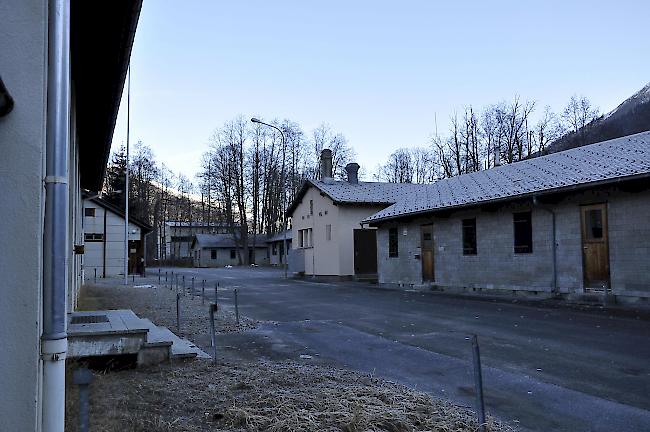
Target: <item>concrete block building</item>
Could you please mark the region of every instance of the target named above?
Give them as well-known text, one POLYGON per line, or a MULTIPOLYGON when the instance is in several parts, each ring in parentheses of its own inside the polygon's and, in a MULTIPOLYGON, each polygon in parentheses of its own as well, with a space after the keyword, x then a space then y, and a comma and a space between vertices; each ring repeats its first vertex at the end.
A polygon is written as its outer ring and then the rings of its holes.
POLYGON ((281 266, 290 259, 292 246, 292 230, 288 230, 277 233, 266 240, 269 250, 269 264, 275 266, 281 266), (287 252, 285 257, 285 241, 287 252))
POLYGON ((377 228, 378 268, 379 282, 384 285, 470 291, 518 293, 522 292, 550 296, 568 296, 595 293, 612 295, 622 299, 650 298, 650 177, 650 131, 491 169, 442 180, 407 195, 393 205, 365 219, 364 223, 377 228))
MULTIPOLYGON (((85 277, 92 277, 96 275, 103 278, 120 275, 124 275, 124 222, 125 214, 118 208, 99 198, 88 198, 83 201, 84 254, 82 256, 82 264, 85 277)), ((144 256, 145 236, 152 231, 152 227, 132 217, 129 217, 128 236, 128 274, 141 274, 144 269, 144 256)))
POLYGON ((321 156, 321 180, 307 180, 286 212, 291 219, 292 233, 292 255, 289 260, 289 270, 294 273, 328 279, 373 278, 377 272, 375 227, 362 226, 361 222, 365 219, 398 201, 400 197, 406 193, 421 189, 423 185, 373 182, 359 182, 357 176, 359 165, 353 162, 346 167, 348 177, 347 181, 335 181, 332 176, 331 150, 324 149, 321 156))
POLYGON ((0 5, 0 146, 2 153, 0 160, 0 242, 3 246, 0 256, 0 273, 3 277, 3 298, 0 302, 0 338, 4 347, 0 360, 0 429, 4 431, 30 431, 63 432, 65 408, 65 362, 68 344, 67 340, 66 313, 74 310, 82 278, 81 255, 83 242, 82 189, 98 192, 101 188, 141 5, 138 0, 104 3, 61 0, 3 0, 0 5))
POLYGON ((235 266, 247 260, 239 254, 248 253, 248 262, 260 265, 265 265, 269 263, 269 251, 266 242, 267 236, 260 234, 257 235, 255 247, 253 248, 252 241, 252 237, 249 238, 249 245, 248 252, 242 251, 236 242, 232 234, 196 234, 193 239, 191 246, 194 267, 223 267, 227 265, 235 266))

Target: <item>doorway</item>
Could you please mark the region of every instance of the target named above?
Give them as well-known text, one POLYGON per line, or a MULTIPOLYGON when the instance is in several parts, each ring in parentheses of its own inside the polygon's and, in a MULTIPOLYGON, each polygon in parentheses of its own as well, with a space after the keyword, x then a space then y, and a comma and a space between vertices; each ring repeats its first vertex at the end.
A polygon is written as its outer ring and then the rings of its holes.
POLYGON ((424 282, 430 282, 434 281, 434 259, 433 228, 433 224, 421 225, 421 250, 422 272, 422 278, 424 282))
POLYGON ((605 203, 601 204, 581 206, 581 220, 583 263, 583 273, 585 290, 605 290, 610 289, 609 254, 608 251, 608 234, 607 207, 605 203))
POLYGON ((376 230, 366 229, 353 229, 354 239, 354 269, 355 275, 373 275, 377 273, 377 251, 376 230))

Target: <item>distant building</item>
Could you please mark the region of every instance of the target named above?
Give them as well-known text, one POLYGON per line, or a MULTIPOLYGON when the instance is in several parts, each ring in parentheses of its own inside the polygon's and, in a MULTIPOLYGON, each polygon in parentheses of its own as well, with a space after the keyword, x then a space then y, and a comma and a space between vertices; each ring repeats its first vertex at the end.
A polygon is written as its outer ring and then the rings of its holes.
POLYGON ((287 250, 287 259, 290 259, 292 246, 292 230, 286 230, 275 234, 266 240, 269 250, 269 264, 276 266, 282 265, 285 261, 285 255, 284 251, 285 245, 285 240, 286 238, 287 250))
POLYGON ((359 182, 357 177, 358 163, 347 164, 348 181, 335 181, 332 177, 331 151, 326 149, 321 156, 321 180, 309 180, 305 182, 294 201, 287 209, 287 216, 291 217, 292 235, 292 254, 289 260, 289 268, 293 273, 325 278, 342 279, 375 277, 377 272, 376 237, 376 228, 362 227, 361 221, 398 201, 405 194, 423 187, 422 185, 372 182, 359 182))
MULTIPOLYGON (((124 274, 124 214, 121 209, 99 198, 83 199, 83 209, 84 253, 82 259, 82 265, 86 279, 94 276, 96 271, 97 277, 110 277, 124 274)), ((129 217, 128 237, 129 241, 129 249, 128 270, 129 274, 142 273, 144 269, 144 254, 145 236, 152 231, 152 227, 132 217, 129 217)))
POLYGON ((191 245, 193 238, 196 234, 227 234, 232 232, 233 227, 224 223, 214 222, 209 223, 198 221, 189 222, 177 221, 169 221, 164 224, 164 231, 159 234, 158 243, 160 254, 160 259, 166 260, 183 259, 188 259, 192 258, 192 250, 191 245))
POLYGON ((621 299, 650 297, 650 132, 645 132, 490 169, 445 179, 405 195, 395 204, 365 218, 364 223, 377 228, 379 282, 384 285, 431 288, 441 290, 504 293, 524 292, 548 296, 571 296, 607 292, 621 299))
POLYGON ((252 264, 265 265, 269 263, 268 251, 268 247, 266 243, 266 236, 258 233, 257 241, 254 249, 249 237, 249 245, 248 252, 238 247, 232 235, 233 234, 196 234, 193 238, 191 246, 194 267, 222 267, 228 265, 236 266, 247 261, 245 256, 240 257, 240 253, 248 253, 248 262, 252 264))

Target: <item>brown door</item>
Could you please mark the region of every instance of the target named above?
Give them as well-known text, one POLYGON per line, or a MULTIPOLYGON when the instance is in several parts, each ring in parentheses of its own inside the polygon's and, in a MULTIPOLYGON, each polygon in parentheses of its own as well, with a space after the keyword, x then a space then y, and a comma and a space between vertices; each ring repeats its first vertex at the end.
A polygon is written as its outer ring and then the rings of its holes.
POLYGON ((377 274, 377 253, 376 230, 364 229, 354 229, 354 270, 356 275, 377 274))
POLYGON ((433 225, 431 224, 421 226, 421 243, 422 277, 423 281, 434 281, 434 261, 433 238, 433 225))
POLYGON ((609 264, 607 211, 606 204, 596 204, 596 205, 581 206, 583 262, 584 282, 585 289, 609 289, 609 264))

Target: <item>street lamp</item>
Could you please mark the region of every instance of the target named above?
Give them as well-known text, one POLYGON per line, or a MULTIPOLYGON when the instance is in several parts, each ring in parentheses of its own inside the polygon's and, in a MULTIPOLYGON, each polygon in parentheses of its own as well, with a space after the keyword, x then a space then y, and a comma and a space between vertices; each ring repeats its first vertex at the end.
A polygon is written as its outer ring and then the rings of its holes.
POLYGON ((284 189, 285 185, 285 154, 286 150, 285 145, 285 136, 283 131, 278 127, 272 124, 266 123, 254 117, 251 118, 251 122, 256 123, 270 127, 276 130, 280 133, 282 140, 283 157, 282 172, 282 200, 283 222, 283 235, 284 273, 285 279, 288 278, 287 272, 288 264, 287 257, 288 259, 287 238, 287 226, 286 211, 285 198, 286 194, 284 189))

